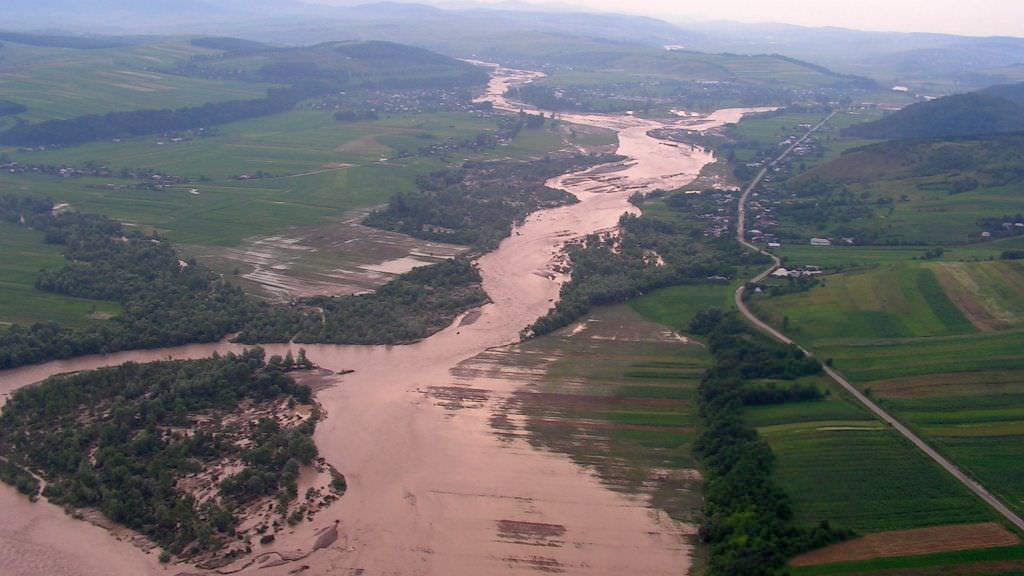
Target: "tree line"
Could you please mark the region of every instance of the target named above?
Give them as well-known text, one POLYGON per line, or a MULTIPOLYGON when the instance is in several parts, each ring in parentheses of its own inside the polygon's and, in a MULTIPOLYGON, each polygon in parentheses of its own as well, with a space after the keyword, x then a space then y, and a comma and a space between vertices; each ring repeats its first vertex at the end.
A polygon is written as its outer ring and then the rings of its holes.
POLYGON ((390 344, 410 342, 424 338, 450 324, 459 313, 486 302, 478 270, 467 259, 458 259, 418 268, 366 295, 312 298, 289 305, 265 303, 246 295, 243 290, 194 260, 184 261, 165 238, 128 229, 107 217, 71 212, 53 213, 52 201, 3 194, 0 198, 0 220, 42 231, 46 242, 63 246, 67 263, 63 268, 40 271, 35 284, 39 290, 76 297, 119 302, 124 310, 119 316, 81 328, 71 328, 52 322, 24 326, 16 324, 0 332, 0 369, 83 355, 215 341, 237 332, 242 343, 299 341, 333 343, 390 344))
POLYGON ((33 124, 21 123, 0 133, 0 143, 18 146, 69 146, 93 141, 135 137, 149 134, 190 130, 233 122, 287 111, 304 98, 312 95, 307 89, 288 88, 269 90, 265 98, 250 100, 237 100, 204 104, 200 106, 174 109, 144 110, 84 115, 69 119, 49 120, 33 124))
POLYGON ((136 137, 150 134, 182 131, 219 125, 288 111, 304 100, 352 89, 384 88, 392 90, 480 85, 487 81, 487 73, 479 68, 423 49, 382 42, 325 44, 301 48, 273 48, 230 39, 207 39, 224 48, 246 46, 242 52, 229 52, 223 56, 194 59, 169 73, 191 76, 225 78, 242 81, 279 84, 286 87, 268 89, 265 98, 208 103, 200 106, 171 109, 154 109, 82 115, 74 118, 53 120, 36 123, 20 123, 0 133, 0 143, 18 146, 71 146, 93 141, 136 137), (264 53, 271 61, 251 70, 235 63, 233 57, 252 52, 264 53), (373 72, 358 73, 362 68, 373 72))
POLYGON ((699 537, 710 546, 709 576, 772 576, 794 555, 852 537, 852 532, 831 527, 827 521, 813 527, 795 526, 789 498, 772 477, 776 459, 770 447, 742 418, 743 407, 767 402, 806 401, 821 398, 803 386, 791 386, 792 394, 764 395, 765 386, 752 381, 767 378, 789 380, 819 373, 822 369, 818 362, 804 355, 798 348, 775 343, 754 332, 733 312, 710 310, 698 314, 689 326, 689 333, 706 336, 714 361, 698 388, 699 413, 703 422, 702 431, 695 444, 695 451, 705 469, 705 501, 699 537))
POLYGON ((59 269, 40 271, 35 286, 41 290, 76 297, 115 301, 124 307, 123 313, 109 320, 82 328, 73 329, 51 322, 28 326, 14 325, 0 333, 0 369, 87 354, 215 341, 238 329, 267 306, 253 303, 242 291, 208 269, 194 262, 182 262, 170 243, 160 237, 126 229, 119 223, 102 216, 68 212, 54 213, 52 201, 6 195, 0 197, 0 220, 43 231, 46 243, 63 246, 67 264, 59 269))

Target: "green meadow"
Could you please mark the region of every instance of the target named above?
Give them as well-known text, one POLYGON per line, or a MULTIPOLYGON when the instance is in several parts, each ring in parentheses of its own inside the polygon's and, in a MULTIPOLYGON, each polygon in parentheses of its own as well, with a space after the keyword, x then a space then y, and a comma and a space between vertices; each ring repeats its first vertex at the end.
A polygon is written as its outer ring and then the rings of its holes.
POLYGON ((22 45, 6 42, 0 50, 5 68, 0 77, 0 97, 24 104, 29 110, 20 117, 31 122, 118 111, 171 108, 201 105, 210 102, 243 99, 256 99, 264 96, 269 85, 185 77, 159 72, 196 55, 211 53, 182 42, 172 42, 96 50, 80 50, 22 45))
POLYGON ((992 520, 994 515, 981 502, 887 426, 877 420, 829 382, 822 379, 817 383, 830 392, 825 399, 818 402, 747 408, 746 420, 756 427, 772 448, 777 460, 777 476, 781 486, 790 495, 797 520, 809 526, 827 520, 834 525, 866 533, 954 523, 992 520))
POLYGON ((778 326, 788 317, 790 335, 808 343, 815 343, 825 339, 846 338, 891 338, 971 333, 975 329, 946 294, 932 269, 923 265, 891 263, 868 270, 826 277, 821 285, 808 292, 757 300, 757 306, 778 326))
MULTIPOLYGON (((809 526, 827 519, 835 525, 865 533, 952 523, 992 520, 993 515, 984 505, 901 438, 825 378, 813 377, 805 380, 828 392, 822 401, 751 407, 744 411, 745 418, 771 445, 776 457, 778 482, 790 497, 798 522, 809 526)), ((632 301, 630 305, 645 317, 675 329, 684 328, 697 311, 712 307, 731 308, 734 286, 678 286, 657 291, 632 301)))
POLYGON ((463 151, 446 158, 415 156, 416 149, 437 142, 468 139, 497 127, 494 119, 459 113, 422 114, 387 117, 377 121, 352 124, 337 123, 327 112, 295 111, 223 126, 210 136, 177 142, 152 136, 118 143, 107 142, 42 152, 10 152, 13 159, 26 163, 79 166, 91 161, 108 163, 115 172, 125 169, 152 169, 197 181, 163 190, 107 190, 103 185, 132 183, 124 180, 88 178, 66 179, 45 175, 0 175, 0 192, 35 195, 70 203, 77 210, 104 214, 142 227, 155 229, 182 244, 230 246, 247 237, 270 234, 295 226, 310 226, 334 220, 349 210, 381 204, 397 192, 414 190, 416 176, 470 158, 537 157, 565 146, 561 129, 524 130, 511 144, 480 152, 463 151))
MULTIPOLYGON (((924 246, 842 246, 838 245, 822 247, 805 244, 784 244, 781 249, 772 250, 783 259, 783 264, 795 266, 815 265, 832 269, 871 266, 877 264, 912 261, 925 255, 932 247, 924 246)), ((998 259, 1003 251, 1024 249, 1024 235, 987 242, 946 247, 941 261, 972 261, 998 259)))
POLYGON ((799 128, 799 124, 816 124, 824 118, 825 114, 814 112, 787 112, 752 116, 729 128, 729 133, 737 138, 742 140, 756 142, 762 145, 769 146, 777 144, 782 140, 795 133, 801 133, 806 131, 799 128))
POLYGON ((779 230, 782 237, 851 236, 870 239, 874 244, 962 246, 982 242, 984 232, 1002 232, 997 225, 982 226, 987 219, 1002 222, 1003 218, 1024 212, 1024 200, 1019 179, 1009 175, 1019 171, 1022 160, 1020 138, 1012 135, 984 137, 946 142, 929 140, 897 141, 850 149, 856 142, 843 138, 829 142, 825 161, 812 166, 798 177, 787 182, 787 190, 801 190, 799 195, 781 206, 782 220, 779 230), (840 147, 845 153, 833 154, 840 147))
MULTIPOLYGON (((901 262, 891 258, 871 267, 823 277, 823 284, 807 292, 755 300, 761 315, 779 327, 788 317, 788 333, 802 344, 809 345, 819 357, 832 359, 837 369, 1020 513, 1024 511, 1024 489, 1019 480, 1024 474, 1024 292, 1024 266, 1015 261, 957 261, 901 262)), ((895 255, 900 250, 840 249, 832 253, 895 255)), ((1003 247, 1020 243, 1020 238, 994 244, 1003 247)), ((991 248, 963 248, 964 253, 991 248)), ((961 255, 959 248, 946 257, 961 255)))
MULTIPOLYGON (((753 144, 760 150, 775 150, 782 151, 781 142, 796 136, 802 136, 807 130, 800 125, 817 125, 827 115, 820 112, 804 112, 784 110, 776 113, 750 116, 738 124, 728 127, 727 132, 729 137, 742 143, 736 150, 736 158, 741 161, 750 161, 755 155, 756 151, 746 145, 753 144)), ((798 164, 802 164, 805 168, 837 158, 845 151, 870 143, 872 141, 842 137, 840 133, 843 128, 855 124, 875 120, 881 117, 881 112, 872 110, 858 112, 846 111, 838 113, 825 125, 815 133, 814 138, 821 143, 824 154, 820 157, 809 156, 801 158, 798 164)))
POLYGON ((684 51, 669 51, 631 46, 620 46, 613 48, 605 45, 595 47, 577 44, 563 48, 562 59, 573 61, 573 65, 560 67, 540 82, 553 85, 600 85, 610 83, 626 83, 652 79, 690 81, 696 79, 708 81, 733 81, 752 84, 770 84, 809 88, 831 85, 836 82, 836 78, 813 67, 772 55, 713 54, 684 51))
POLYGON ((690 322, 698 312, 711 308, 729 309, 733 306, 732 297, 736 285, 702 284, 674 286, 658 290, 630 301, 629 305, 637 312, 647 319, 669 327, 680 332, 685 332, 690 322))
POLYGON ((42 233, 25 229, 10 223, 0 223, 0 316, 0 327, 15 323, 26 325, 38 322, 58 322, 71 326, 80 326, 100 321, 120 313, 120 306, 110 302, 68 297, 40 291, 33 286, 39 270, 59 268, 65 265, 61 247, 44 243, 42 233))
POLYGON ((919 188, 930 184, 943 185, 946 181, 940 178, 930 179, 904 179, 882 182, 872 188, 873 193, 898 199, 891 214, 879 213, 873 223, 888 239, 917 244, 959 244, 977 240, 980 233, 978 221, 985 218, 1021 213, 1024 209, 1024 196, 1020 192, 1020 185, 1013 185, 985 188, 954 195, 943 190, 935 191, 919 188))

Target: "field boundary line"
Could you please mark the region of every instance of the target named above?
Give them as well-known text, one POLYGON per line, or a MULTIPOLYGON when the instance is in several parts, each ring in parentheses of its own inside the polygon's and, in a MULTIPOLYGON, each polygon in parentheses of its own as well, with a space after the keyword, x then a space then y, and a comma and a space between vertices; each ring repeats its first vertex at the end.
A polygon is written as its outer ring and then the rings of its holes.
MULTIPOLYGON (((825 373, 877 417, 892 427, 923 453, 1018 529, 1024 532, 1024 520, 982 485, 941 454, 901 422, 855 387, 840 372, 823 363, 825 373)), ((750 195, 760 184, 770 169, 782 161, 799 145, 803 143, 836 115, 837 111, 833 112, 813 127, 780 155, 765 166, 743 192, 739 200, 737 223, 737 241, 746 248, 772 258, 772 265, 747 282, 757 284, 782 265, 778 256, 747 241, 745 235, 746 204, 750 195)), ((814 356, 812 351, 800 345, 780 331, 759 318, 748 308, 743 298, 746 288, 746 283, 737 288, 734 294, 735 305, 742 315, 758 329, 780 342, 797 346, 806 356, 814 356)))

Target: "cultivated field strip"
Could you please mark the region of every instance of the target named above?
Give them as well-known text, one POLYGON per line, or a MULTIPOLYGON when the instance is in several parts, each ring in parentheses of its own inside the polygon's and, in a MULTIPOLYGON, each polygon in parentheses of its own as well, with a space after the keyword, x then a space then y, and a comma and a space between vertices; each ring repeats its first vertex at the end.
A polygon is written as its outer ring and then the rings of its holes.
MULTIPOLYGON (((1024 530, 1024 519, 1013 511, 983 486, 938 452, 907 427, 854 386, 841 374, 830 366, 824 365, 824 369, 826 374, 852 396, 880 419, 891 426, 922 452, 1001 515, 1018 529, 1024 530)), ((781 265, 781 261, 777 256, 762 250, 745 240, 745 204, 752 191, 758 186, 770 167, 784 158, 793 150, 791 146, 771 164, 765 167, 744 191, 740 199, 737 232, 737 240, 750 249, 765 254, 773 259, 773 264, 750 281, 753 283, 760 282, 781 265)), ((735 303, 739 311, 762 332, 783 343, 797 345, 791 338, 761 320, 750 311, 743 298, 745 286, 740 286, 735 293, 735 303)), ((819 129, 833 117, 834 113, 809 130, 805 136, 796 143, 794 147, 819 129)), ((810 350, 801 347, 805 354, 814 355, 810 350)))

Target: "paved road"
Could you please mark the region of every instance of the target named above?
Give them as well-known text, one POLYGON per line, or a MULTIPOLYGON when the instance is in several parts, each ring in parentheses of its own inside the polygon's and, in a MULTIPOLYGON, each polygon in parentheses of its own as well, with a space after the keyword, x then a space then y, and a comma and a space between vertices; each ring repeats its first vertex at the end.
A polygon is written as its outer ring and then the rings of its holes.
MULTIPOLYGON (((828 366, 823 366, 826 374, 878 417, 891 426, 926 455, 1020 530, 1024 531, 1024 520, 984 487, 939 453, 903 424, 856 388, 837 371, 828 366)), ((834 112, 812 128, 800 139, 760 171, 758 175, 743 192, 739 201, 737 228, 737 240, 747 248, 769 256, 773 261, 772 265, 752 279, 752 283, 759 283, 780 266, 780 260, 777 256, 750 243, 745 239, 746 203, 751 193, 759 185, 770 169, 774 167, 788 156, 794 149, 822 127, 836 114, 834 112)), ((794 341, 781 332, 760 319, 750 311, 743 299, 746 286, 741 286, 734 292, 734 299, 737 309, 757 328, 780 342, 797 345, 794 341)), ((803 352, 809 356, 814 355, 811 351, 798 345, 803 352)))

